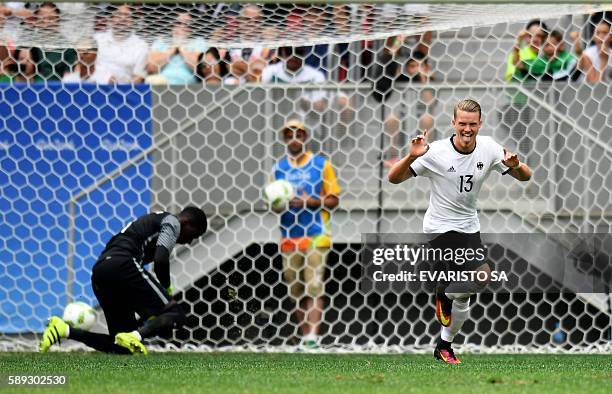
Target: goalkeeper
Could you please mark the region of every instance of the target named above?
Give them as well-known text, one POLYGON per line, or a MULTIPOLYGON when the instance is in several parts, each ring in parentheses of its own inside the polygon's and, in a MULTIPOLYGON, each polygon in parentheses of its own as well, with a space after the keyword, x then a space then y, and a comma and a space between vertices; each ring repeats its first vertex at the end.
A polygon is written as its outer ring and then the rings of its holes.
POLYGON ((45 352, 54 344, 65 338, 76 340, 102 352, 124 354, 147 354, 147 350, 141 342, 143 338, 165 334, 183 325, 185 314, 177 303, 169 299, 172 293, 169 264, 170 254, 176 244, 189 244, 204 234, 207 228, 207 217, 201 209, 194 207, 186 207, 177 216, 166 212, 158 212, 145 215, 132 222, 108 242, 92 270, 92 287, 106 318, 109 334, 95 333, 71 327, 57 316, 51 318, 43 334, 39 347, 41 352, 45 352), (156 280, 143 266, 153 261, 156 280), (139 322, 136 318, 135 313, 141 318, 139 322))

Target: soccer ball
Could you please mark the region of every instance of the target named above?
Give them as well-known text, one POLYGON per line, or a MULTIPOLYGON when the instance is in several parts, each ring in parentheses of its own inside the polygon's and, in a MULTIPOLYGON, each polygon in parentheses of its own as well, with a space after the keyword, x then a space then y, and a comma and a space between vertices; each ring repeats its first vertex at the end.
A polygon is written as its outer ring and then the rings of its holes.
POLYGON ((295 192, 292 184, 285 180, 277 180, 267 185, 264 190, 264 198, 268 203, 274 207, 279 207, 286 204, 289 201, 295 197, 295 192))
POLYGON ((64 310, 63 319, 65 321, 72 327, 85 330, 90 329, 94 325, 96 318, 96 313, 94 309, 90 306, 85 303, 81 302, 75 302, 68 304, 64 310))

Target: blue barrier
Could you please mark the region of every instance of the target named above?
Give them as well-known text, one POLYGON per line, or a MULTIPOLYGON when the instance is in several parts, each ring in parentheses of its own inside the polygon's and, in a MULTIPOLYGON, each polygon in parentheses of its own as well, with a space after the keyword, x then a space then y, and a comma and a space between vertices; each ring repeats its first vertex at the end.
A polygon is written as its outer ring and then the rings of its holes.
MULTIPOLYGON (((66 291, 69 218, 69 199, 144 150, 150 147, 152 142, 151 109, 151 92, 147 85, 130 86, 60 85, 16 85, 0 85, 0 217, 0 332, 8 333, 40 331, 46 318, 53 314, 60 314, 66 302, 66 291)), ((95 305, 96 301, 91 289, 90 278, 91 268, 107 240, 135 217, 146 213, 150 206, 151 157, 147 157, 78 201, 75 208, 75 247, 74 260, 75 278, 72 290, 74 298, 95 305)))

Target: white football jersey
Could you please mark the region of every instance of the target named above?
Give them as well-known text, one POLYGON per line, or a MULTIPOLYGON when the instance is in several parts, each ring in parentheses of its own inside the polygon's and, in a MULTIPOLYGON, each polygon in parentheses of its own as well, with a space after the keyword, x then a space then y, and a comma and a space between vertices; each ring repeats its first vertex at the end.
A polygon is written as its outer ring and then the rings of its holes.
POLYGON ((424 218, 423 232, 428 233, 442 233, 450 231, 456 231, 464 233, 474 233, 480 231, 480 225, 477 213, 477 198, 482 185, 492 170, 505 174, 510 170, 502 162, 504 155, 503 148, 490 137, 486 136, 476 136, 476 148, 470 153, 463 153, 457 150, 451 137, 431 143, 428 152, 414 161, 410 167, 413 176, 421 176, 429 178, 431 182, 431 192, 429 205, 424 218))

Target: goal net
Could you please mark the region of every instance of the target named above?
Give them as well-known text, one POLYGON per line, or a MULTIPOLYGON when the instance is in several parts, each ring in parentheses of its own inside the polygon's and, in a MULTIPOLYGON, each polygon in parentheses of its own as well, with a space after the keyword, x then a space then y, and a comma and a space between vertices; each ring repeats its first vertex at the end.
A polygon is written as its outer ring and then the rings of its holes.
MULTIPOLYGON (((483 26, 540 18, 549 18, 557 16, 594 13, 601 10, 601 6, 568 4, 555 5, 529 4, 413 4, 391 3, 328 4, 275 3, 251 4, 244 2, 216 3, 154 3, 144 2, 131 5, 134 25, 145 41, 152 43, 159 39, 168 43, 172 42, 172 28, 177 25, 177 16, 186 13, 191 16, 190 25, 192 37, 204 38, 209 46, 228 48, 264 45, 275 47, 286 45, 296 46, 329 43, 345 43, 360 40, 372 40, 421 32, 459 29, 464 27, 483 26)), ((95 33, 107 29, 113 22, 113 13, 121 4, 110 6, 106 3, 60 3, 59 7, 61 19, 60 35, 51 24, 40 23, 45 17, 35 13, 36 5, 28 4, 3 6, 9 16, 7 30, 17 36, 20 45, 29 46, 69 47, 74 48, 96 46, 90 40, 95 33)))
MULTIPOLYGON (((91 287, 91 269, 107 240, 137 216, 156 210, 178 211, 189 204, 203 207, 210 219, 209 232, 194 245, 175 249, 171 266, 173 297, 187 312, 187 323, 170 337, 148 341, 160 350, 223 350, 291 351, 300 348, 304 335, 299 318, 305 312, 292 296, 280 249, 280 218, 264 201, 261 193, 287 149, 280 131, 289 120, 300 120, 308 133, 308 148, 330 160, 340 186, 339 205, 330 214, 331 245, 322 271, 324 285, 318 343, 322 351, 428 351, 440 335, 430 291, 377 291, 364 285, 364 234, 402 234, 408 240, 420 233, 429 198, 429 183, 419 177, 402 186, 388 183, 387 174, 418 130, 429 129, 429 139, 450 138, 453 106, 466 96, 478 100, 484 109, 482 134, 491 136, 535 170, 531 181, 523 183, 494 173, 485 183, 478 199, 481 230, 493 266, 504 268, 524 288, 480 293, 456 342, 458 348, 473 351, 611 351, 611 232, 612 100, 610 67, 581 66, 581 59, 611 37, 599 29, 610 16, 604 7, 583 5, 353 4, 142 3, 130 7, 59 3, 59 12, 14 2, 3 6, 0 93, 0 350, 33 350, 49 316, 60 315, 67 302, 82 301, 97 307, 99 321, 94 330, 105 333, 105 321, 91 287), (99 73, 114 56, 127 62, 138 51, 111 52, 103 35, 109 28, 138 36, 145 51, 126 79, 99 73), (523 52, 531 44, 541 49, 519 70, 508 58, 517 40, 523 52), (563 48, 569 56, 556 69, 548 63, 538 72, 536 61, 551 49, 557 56, 563 48), (543 236, 555 245, 545 257, 536 251, 543 236), (533 18, 542 21, 521 42, 518 38, 533 18), (285 63, 297 58, 299 71, 288 74, 285 63)), ((61 348, 74 348, 69 340, 61 348)))

